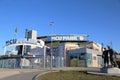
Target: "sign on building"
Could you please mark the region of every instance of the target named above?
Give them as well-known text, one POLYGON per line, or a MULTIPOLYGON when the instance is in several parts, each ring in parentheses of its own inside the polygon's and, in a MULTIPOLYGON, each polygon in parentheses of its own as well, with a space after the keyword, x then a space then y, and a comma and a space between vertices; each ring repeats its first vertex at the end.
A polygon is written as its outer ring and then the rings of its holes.
POLYGON ((79 41, 88 40, 88 35, 51 35, 53 36, 48 36, 46 40, 47 41, 79 41))

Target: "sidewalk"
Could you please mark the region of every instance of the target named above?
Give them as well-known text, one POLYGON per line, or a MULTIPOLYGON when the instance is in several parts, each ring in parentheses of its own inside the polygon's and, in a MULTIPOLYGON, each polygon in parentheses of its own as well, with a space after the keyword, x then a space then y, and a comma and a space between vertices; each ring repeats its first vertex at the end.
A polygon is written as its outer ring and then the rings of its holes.
POLYGON ((65 71, 72 70, 77 70, 86 71, 84 70, 91 71, 99 71, 101 69, 97 68, 91 68, 79 67, 64 67, 60 68, 53 68, 52 70, 60 71, 61 70, 65 71))
POLYGON ((11 76, 17 74, 21 73, 17 70, 11 69, 0 69, 0 79, 6 77, 11 76))
POLYGON ((0 68, 0 79, 14 75, 22 73, 34 72, 39 70, 39 71, 43 69, 10 69, 4 68, 0 68))

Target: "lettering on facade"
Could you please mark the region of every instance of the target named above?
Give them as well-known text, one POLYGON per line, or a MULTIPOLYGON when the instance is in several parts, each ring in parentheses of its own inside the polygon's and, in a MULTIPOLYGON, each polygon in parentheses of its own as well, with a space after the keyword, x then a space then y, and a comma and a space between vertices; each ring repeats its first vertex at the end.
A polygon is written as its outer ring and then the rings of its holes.
POLYGON ((12 39, 7 41, 6 40, 6 45, 8 45, 13 44, 17 42, 17 39, 12 39))
POLYGON ((29 39, 30 40, 25 39, 21 39, 17 41, 17 39, 12 39, 7 41, 6 42, 6 46, 10 45, 10 44, 23 43, 35 44, 39 45, 44 46, 44 42, 41 40, 29 39))
POLYGON ((51 40, 54 41, 72 41, 70 40, 74 41, 75 40, 76 41, 85 40, 84 36, 76 36, 78 35, 74 36, 69 35, 67 36, 51 36, 51 40))

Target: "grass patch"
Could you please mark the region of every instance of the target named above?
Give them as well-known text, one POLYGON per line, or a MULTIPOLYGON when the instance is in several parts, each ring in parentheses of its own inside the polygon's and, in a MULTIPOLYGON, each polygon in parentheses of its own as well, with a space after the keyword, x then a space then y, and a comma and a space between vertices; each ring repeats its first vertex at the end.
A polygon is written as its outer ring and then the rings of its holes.
POLYGON ((39 76, 37 80, 120 80, 120 78, 119 77, 105 76, 94 75, 88 74, 84 71, 61 71, 59 72, 54 72, 45 74, 41 76, 39 76))

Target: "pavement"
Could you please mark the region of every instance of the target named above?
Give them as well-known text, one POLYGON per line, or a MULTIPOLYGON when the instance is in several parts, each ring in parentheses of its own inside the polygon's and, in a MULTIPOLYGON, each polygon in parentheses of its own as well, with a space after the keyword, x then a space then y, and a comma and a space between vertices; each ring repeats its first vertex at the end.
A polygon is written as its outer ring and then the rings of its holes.
POLYGON ((116 67, 112 68, 101 68, 100 71, 96 72, 92 71, 93 72, 89 71, 91 72, 88 71, 87 73, 96 75, 109 76, 113 76, 120 77, 120 69, 116 67))
POLYGON ((17 77, 18 79, 20 75, 21 76, 23 76, 26 77, 23 75, 29 76, 30 75, 32 77, 36 77, 34 76, 38 77, 35 75, 39 75, 37 76, 50 72, 59 71, 64 70, 62 71, 75 70, 82 70, 95 71, 99 71, 99 68, 91 68, 77 67, 64 67, 60 68, 55 68, 49 69, 51 68, 41 69, 14 69, 0 68, 0 80, 7 80, 7 78, 9 78, 8 80, 10 80, 10 77, 12 79, 11 77, 17 75, 15 76, 19 76, 17 77))
POLYGON ((120 74, 117 74, 107 73, 95 72, 86 72, 89 74, 98 75, 107 76, 111 76, 120 77, 120 74))
POLYGON ((32 72, 44 71, 41 69, 10 69, 4 68, 0 68, 0 80, 4 79, 4 78, 16 75, 19 75, 25 73, 34 73, 32 72))

